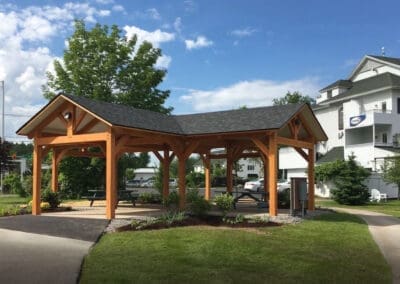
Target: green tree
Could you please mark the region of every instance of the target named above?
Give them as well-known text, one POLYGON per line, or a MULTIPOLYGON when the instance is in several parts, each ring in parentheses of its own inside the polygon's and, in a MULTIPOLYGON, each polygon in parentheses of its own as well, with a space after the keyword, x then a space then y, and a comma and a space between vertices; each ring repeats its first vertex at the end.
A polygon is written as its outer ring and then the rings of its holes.
POLYGON ((14 168, 12 163, 10 155, 12 154, 10 152, 11 148, 11 144, 5 140, 3 144, 0 137, 0 172, 3 174, 13 169, 14 168))
POLYGON ((398 189, 398 199, 400 199, 400 157, 395 157, 397 158, 386 159, 385 158, 384 163, 381 169, 382 169, 383 175, 383 179, 388 183, 393 183, 397 185, 398 189))
POLYGON ((117 103, 164 113, 170 113, 173 108, 164 106, 165 101, 169 96, 170 90, 161 90, 157 87, 163 80, 167 71, 155 68, 156 62, 162 54, 160 49, 154 48, 150 42, 144 42, 136 49, 137 37, 135 36, 130 39, 121 36, 121 31, 115 24, 111 28, 106 25, 97 24, 92 30, 87 30, 83 21, 76 21, 74 34, 68 39, 68 47, 64 52, 63 63, 59 60, 54 61, 55 74, 47 72, 47 84, 42 86, 45 98, 50 99, 60 92, 81 96, 103 101, 117 103))
POLYGON ((315 99, 310 97, 307 95, 302 95, 300 92, 296 91, 295 90, 292 94, 289 90, 284 97, 278 98, 274 98, 273 101, 273 105, 282 105, 300 103, 309 103, 310 105, 314 105, 315 103, 315 99))
POLYGON ((341 204, 356 205, 364 204, 368 201, 369 197, 368 189, 364 183, 365 179, 370 175, 369 171, 363 167, 358 165, 354 155, 350 155, 346 161, 340 160, 328 163, 325 163, 315 168, 316 181, 323 181, 332 180, 335 186, 331 191, 334 200, 341 204))
MULTIPOLYGON (((97 24, 91 30, 87 29, 83 21, 76 21, 74 33, 68 39, 68 46, 64 52, 63 60, 54 60, 54 73, 47 72, 47 83, 41 87, 45 98, 51 99, 59 92, 85 97, 97 100, 132 106, 168 114, 172 111, 171 107, 163 106, 170 93, 170 90, 161 90, 158 86, 163 80, 166 74, 166 70, 156 68, 155 64, 162 54, 160 49, 154 47, 148 42, 144 42, 138 47, 136 35, 130 39, 121 35, 121 31, 116 25, 110 26, 97 24)), ((80 195, 90 188, 104 185, 104 161, 100 159, 75 158, 71 157, 62 160, 60 167, 60 180, 68 192, 72 191, 72 195, 80 195)), ((130 155, 123 156, 118 165, 120 186, 124 178, 126 169, 149 158, 146 153, 139 156, 139 160, 130 155)))

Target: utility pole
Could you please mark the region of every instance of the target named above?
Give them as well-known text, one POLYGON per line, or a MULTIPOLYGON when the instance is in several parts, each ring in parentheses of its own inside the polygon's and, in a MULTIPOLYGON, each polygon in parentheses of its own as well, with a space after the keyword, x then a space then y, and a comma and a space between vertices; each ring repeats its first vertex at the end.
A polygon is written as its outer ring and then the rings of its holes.
MULTIPOLYGON (((4 111, 5 93, 5 83, 3 79, 2 84, 2 128, 1 145, 2 149, 4 146, 5 135, 4 132, 4 111)), ((0 175, 0 187, 1 193, 4 193, 3 188, 3 177, 4 165, 1 166, 0 175)))

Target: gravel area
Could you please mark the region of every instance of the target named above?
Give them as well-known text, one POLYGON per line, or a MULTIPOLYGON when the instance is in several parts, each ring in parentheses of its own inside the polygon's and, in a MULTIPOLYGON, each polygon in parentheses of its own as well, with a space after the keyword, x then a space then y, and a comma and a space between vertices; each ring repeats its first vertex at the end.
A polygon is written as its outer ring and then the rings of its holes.
MULTIPOLYGON (((277 216, 271 217, 267 214, 243 214, 247 219, 254 218, 259 218, 273 222, 283 224, 297 224, 301 222, 306 219, 311 219, 315 217, 320 215, 335 212, 328 209, 319 209, 312 211, 308 211, 304 218, 299 216, 291 216, 287 214, 280 214, 277 216)), ((156 217, 142 216, 135 216, 135 217, 124 219, 113 219, 105 229, 104 231, 107 233, 115 232, 117 228, 123 227, 130 224, 134 220, 140 220, 153 219, 156 217)), ((220 215, 220 212, 210 212, 210 214, 215 215, 220 215)), ((229 216, 233 216, 237 215, 232 212, 229 216)))

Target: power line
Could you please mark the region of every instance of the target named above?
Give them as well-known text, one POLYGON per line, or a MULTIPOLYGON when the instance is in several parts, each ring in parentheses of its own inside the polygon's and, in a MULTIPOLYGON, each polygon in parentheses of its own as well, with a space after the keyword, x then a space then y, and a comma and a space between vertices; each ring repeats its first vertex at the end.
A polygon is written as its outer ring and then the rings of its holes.
POLYGON ((32 115, 15 114, 9 113, 5 113, 4 116, 19 117, 32 117, 32 115))

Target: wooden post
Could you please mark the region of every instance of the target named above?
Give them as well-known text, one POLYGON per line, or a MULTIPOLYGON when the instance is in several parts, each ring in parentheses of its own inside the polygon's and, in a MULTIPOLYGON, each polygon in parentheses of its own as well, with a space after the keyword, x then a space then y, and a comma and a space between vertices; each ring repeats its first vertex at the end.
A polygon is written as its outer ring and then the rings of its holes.
POLYGON ((204 162, 205 174, 205 194, 204 196, 205 200, 210 200, 211 194, 211 163, 210 158, 208 154, 206 154, 203 161, 204 162))
POLYGON ((115 140, 115 136, 112 132, 110 129, 107 136, 106 147, 106 219, 114 219, 115 217, 116 193, 116 165, 115 140))
POLYGON ((39 146, 36 140, 36 138, 34 142, 33 163, 33 182, 32 203, 32 215, 40 215, 41 213, 40 203, 41 195, 41 168, 42 154, 42 150, 41 146, 39 146))
POLYGON ((233 162, 232 148, 228 147, 227 147, 226 151, 227 153, 227 157, 226 162, 227 160, 226 172, 226 176, 227 192, 231 194, 232 194, 233 188, 233 173, 232 175, 233 167, 233 162))
POLYGON ((53 192, 57 192, 58 190, 58 168, 57 159, 58 154, 56 149, 54 148, 53 147, 52 162, 52 173, 51 188, 53 192))
POLYGON ((185 210, 186 198, 186 156, 181 154, 182 155, 177 155, 178 159, 178 179, 179 197, 179 207, 181 210, 185 210))
POLYGON ((308 210, 314 210, 315 208, 315 198, 314 194, 315 188, 314 166, 315 157, 314 156, 314 149, 309 149, 308 152, 308 210))
POLYGON ((269 137, 269 141, 268 162, 268 169, 269 175, 268 173, 269 194, 269 212, 270 216, 277 216, 278 207, 277 180, 277 144, 276 133, 272 133, 269 137))
POLYGON ((268 200, 267 199, 269 188, 269 182, 268 184, 269 179, 268 162, 268 158, 264 155, 262 153, 263 159, 262 158, 263 162, 264 182, 264 191, 266 195, 266 199, 264 200, 268 200))
POLYGON ((169 193, 169 178, 170 162, 171 162, 169 154, 169 149, 165 149, 164 151, 163 164, 163 187, 162 185, 163 193, 163 197, 164 199, 168 197, 169 193))

